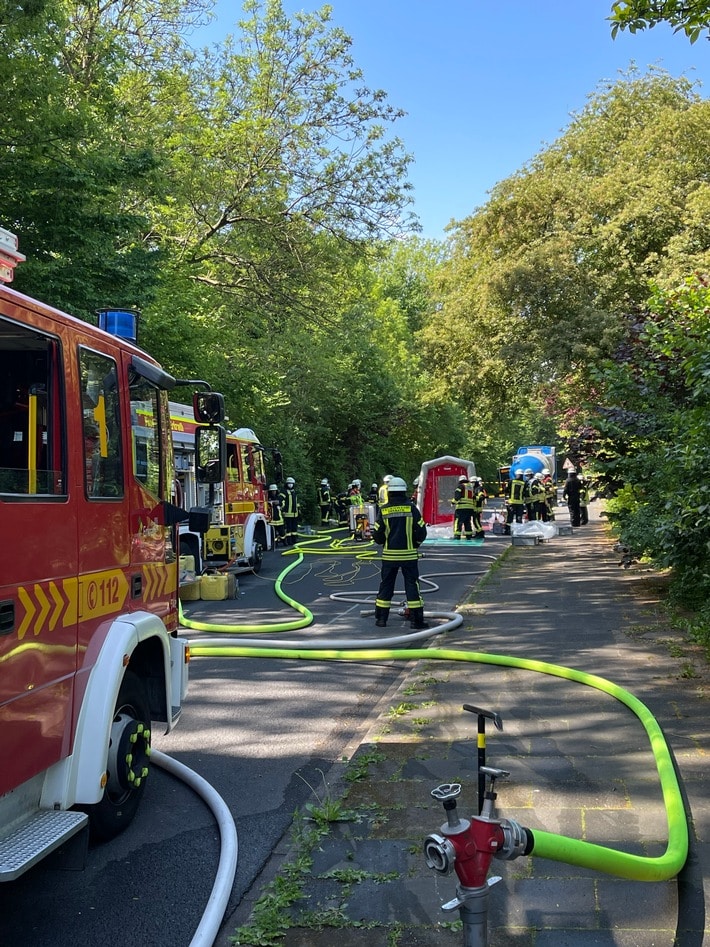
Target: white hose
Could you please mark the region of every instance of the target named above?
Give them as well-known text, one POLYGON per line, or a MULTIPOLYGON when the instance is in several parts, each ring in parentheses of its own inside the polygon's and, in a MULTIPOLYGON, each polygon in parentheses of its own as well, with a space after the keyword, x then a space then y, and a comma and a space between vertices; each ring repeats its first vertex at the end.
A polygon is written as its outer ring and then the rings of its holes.
POLYGON ((213 787, 203 778, 188 767, 160 751, 153 749, 151 753, 151 761, 186 784, 202 797, 214 815, 220 832, 220 854, 218 867, 209 900, 197 929, 190 943, 190 947, 212 947, 224 917, 236 874, 238 854, 238 840, 236 826, 226 803, 213 787))

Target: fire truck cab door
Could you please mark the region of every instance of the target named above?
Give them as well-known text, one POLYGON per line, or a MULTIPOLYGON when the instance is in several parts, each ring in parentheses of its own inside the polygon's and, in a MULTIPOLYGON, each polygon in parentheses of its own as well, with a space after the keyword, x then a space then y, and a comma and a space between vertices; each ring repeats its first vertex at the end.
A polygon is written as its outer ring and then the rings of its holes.
POLYGON ((75 672, 78 659, 77 628, 79 604, 76 487, 70 478, 78 476, 78 461, 73 463, 66 401, 73 389, 76 398, 76 368, 60 327, 39 310, 30 312, 20 303, 0 297, 0 527, 2 531, 0 585, 0 795, 42 771, 70 751, 75 672))

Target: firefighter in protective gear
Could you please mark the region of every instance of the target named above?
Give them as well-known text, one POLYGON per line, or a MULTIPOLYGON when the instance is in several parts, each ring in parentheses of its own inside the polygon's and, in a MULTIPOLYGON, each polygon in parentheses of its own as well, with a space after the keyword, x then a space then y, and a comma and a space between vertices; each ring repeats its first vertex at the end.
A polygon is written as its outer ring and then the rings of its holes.
POLYGON ((321 526, 328 526, 331 513, 332 505, 331 489, 327 478, 323 478, 320 483, 317 492, 317 500, 320 511, 321 519, 321 526))
POLYGON ((398 477, 392 477, 388 485, 388 499, 378 510, 373 535, 374 542, 383 546, 380 587, 377 595, 375 611, 375 624, 379 627, 386 626, 398 571, 402 571, 411 627, 415 629, 427 628, 423 613, 423 601, 419 585, 418 555, 417 550, 426 537, 427 529, 420 512, 407 496, 407 487, 405 481, 398 477))
POLYGON ((297 540, 298 520, 299 512, 295 481, 293 477, 288 477, 285 482, 285 491, 282 495, 283 499, 282 507, 282 511, 285 527, 285 544, 290 546, 295 544, 297 540))
POLYGON ((283 497, 276 484, 270 484, 268 488, 267 501, 269 509, 269 515, 270 521, 275 533, 275 544, 279 542, 285 542, 285 526, 282 511, 282 501, 283 497))
POLYGON ((484 539, 485 537, 482 525, 482 514, 487 498, 487 493, 484 488, 482 479, 479 477, 475 477, 472 482, 474 504, 473 509, 473 528, 476 539, 484 539))
POLYGON ((579 527, 581 524, 581 492, 582 486, 578 477, 576 470, 572 469, 569 473, 563 489, 563 499, 567 501, 572 527, 579 527))
POLYGON ((339 527, 345 527, 349 525, 350 491, 352 484, 349 484, 347 489, 337 494, 336 500, 336 504, 339 527))
POLYGON ((453 500, 455 511, 454 533, 453 537, 456 541, 461 538, 462 530, 467 540, 472 540, 474 535, 474 511, 475 503, 473 486, 466 475, 461 475, 458 480, 458 485, 455 492, 453 500))
POLYGON ((533 512, 533 519, 547 522, 547 511, 546 496, 542 473, 538 472, 532 478, 529 484, 529 492, 532 500, 533 512))
POLYGON ((387 475, 383 478, 383 482, 378 491, 378 497, 377 501, 380 506, 387 502, 388 496, 388 485, 392 479, 392 475, 387 475))
POLYGON ((533 477, 534 472, 531 467, 524 470, 524 481, 525 485, 524 492, 526 513, 528 521, 535 521, 535 500, 532 489, 533 477))
POLYGON ((524 473, 522 469, 515 469, 514 479, 510 481, 507 502, 508 506, 507 515, 507 520, 504 533, 509 536, 511 532, 511 524, 514 519, 516 523, 523 523, 523 512, 525 504, 525 486, 524 473))
POLYGON ((353 540, 361 538, 358 534, 358 522, 362 523, 362 516, 366 513, 365 506, 365 499, 362 495, 361 490, 361 480, 356 479, 352 481, 349 492, 350 509, 348 512, 348 523, 351 529, 351 537, 353 540))

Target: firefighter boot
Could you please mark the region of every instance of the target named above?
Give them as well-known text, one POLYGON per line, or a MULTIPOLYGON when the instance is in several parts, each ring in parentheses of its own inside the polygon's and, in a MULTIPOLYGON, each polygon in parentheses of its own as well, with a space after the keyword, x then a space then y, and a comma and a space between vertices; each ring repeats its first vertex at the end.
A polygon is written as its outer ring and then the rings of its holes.
POLYGON ((423 607, 419 607, 410 609, 409 618, 410 616, 410 627, 413 629, 426 629, 430 627, 428 623, 424 621, 423 611, 423 607))
POLYGON ((378 627, 386 627, 389 612, 389 608, 384 608, 380 606, 376 606, 375 613, 375 625, 378 627))

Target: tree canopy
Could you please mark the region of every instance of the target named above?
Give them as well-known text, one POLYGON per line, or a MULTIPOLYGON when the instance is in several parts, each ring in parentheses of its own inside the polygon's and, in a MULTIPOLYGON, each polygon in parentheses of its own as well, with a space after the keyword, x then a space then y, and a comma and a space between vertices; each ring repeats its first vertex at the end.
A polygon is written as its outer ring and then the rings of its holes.
POLYGON ((710 4, 705 0, 619 0, 613 3, 610 19, 612 23, 612 36, 616 36, 618 30, 628 29, 632 33, 648 28, 652 28, 659 23, 666 22, 674 27, 674 32, 683 31, 692 44, 704 33, 710 33, 710 4))

